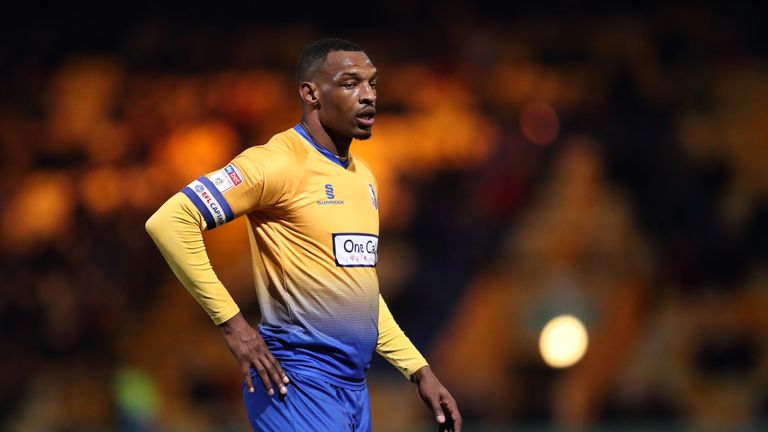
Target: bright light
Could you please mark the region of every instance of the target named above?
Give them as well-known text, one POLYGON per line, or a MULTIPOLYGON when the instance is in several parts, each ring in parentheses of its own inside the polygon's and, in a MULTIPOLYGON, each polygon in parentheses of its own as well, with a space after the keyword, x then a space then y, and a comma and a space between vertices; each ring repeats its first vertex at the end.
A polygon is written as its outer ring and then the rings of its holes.
POLYGON ((539 339, 539 348, 544 361, 550 366, 554 368, 566 368, 571 366, 578 362, 584 355, 588 346, 588 335, 585 327, 579 319, 571 315, 561 315, 552 319, 544 326, 539 339))

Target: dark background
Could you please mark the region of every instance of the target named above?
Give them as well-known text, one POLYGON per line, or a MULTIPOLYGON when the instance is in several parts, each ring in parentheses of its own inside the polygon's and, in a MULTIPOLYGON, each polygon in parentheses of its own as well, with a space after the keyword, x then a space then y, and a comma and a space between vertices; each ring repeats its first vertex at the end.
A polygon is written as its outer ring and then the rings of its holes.
MULTIPOLYGON (((154 4, 98 5, 14 3, 0 13, 0 186, 4 192, 0 222, 0 425, 9 430, 245 430, 247 423, 241 406, 237 370, 213 325, 175 279, 145 233, 142 224, 165 199, 202 173, 217 169, 242 150, 294 125, 300 114, 292 78, 300 49, 319 37, 342 36, 362 44, 380 71, 379 114, 373 140, 354 144, 352 152, 368 161, 379 179, 382 226, 380 286, 396 318, 458 400, 471 431, 542 427, 738 429, 764 426, 768 410, 768 271, 765 264, 768 239, 768 40, 758 3, 630 2, 534 2, 511 4, 394 1, 383 3, 154 4), (567 369, 550 368, 538 353, 537 337, 548 319, 567 312, 582 319, 591 339, 585 357, 567 369)), ((430 417, 406 381, 381 359, 375 360, 369 377, 375 430, 426 430, 430 417)), ((251 321, 258 322, 243 222, 239 221, 205 235, 214 267, 251 321)))

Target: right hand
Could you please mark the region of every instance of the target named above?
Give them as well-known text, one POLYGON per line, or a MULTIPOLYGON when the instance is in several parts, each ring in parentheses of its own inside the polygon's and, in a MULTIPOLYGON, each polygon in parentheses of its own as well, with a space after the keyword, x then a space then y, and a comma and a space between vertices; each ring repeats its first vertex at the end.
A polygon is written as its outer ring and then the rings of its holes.
POLYGON ((239 311, 234 317, 219 325, 228 346, 241 368, 242 374, 249 392, 254 393, 254 388, 250 371, 252 367, 258 374, 265 390, 269 396, 274 396, 273 382, 279 386, 279 393, 284 396, 287 392, 286 386, 290 380, 279 363, 269 350, 265 342, 258 332, 249 325, 239 311))

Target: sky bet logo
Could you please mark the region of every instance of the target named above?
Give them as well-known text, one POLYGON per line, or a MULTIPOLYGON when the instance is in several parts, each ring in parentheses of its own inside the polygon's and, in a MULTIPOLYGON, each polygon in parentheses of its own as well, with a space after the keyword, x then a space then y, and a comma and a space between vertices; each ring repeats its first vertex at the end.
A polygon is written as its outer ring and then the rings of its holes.
POLYGON ((320 200, 316 201, 316 205, 337 205, 344 204, 344 201, 335 199, 335 195, 332 184, 325 184, 324 188, 326 200, 320 200))
POLYGON ((224 168, 225 173, 227 174, 233 183, 234 186, 237 186, 242 183, 242 178, 237 170, 234 165, 230 164, 225 167, 224 168))

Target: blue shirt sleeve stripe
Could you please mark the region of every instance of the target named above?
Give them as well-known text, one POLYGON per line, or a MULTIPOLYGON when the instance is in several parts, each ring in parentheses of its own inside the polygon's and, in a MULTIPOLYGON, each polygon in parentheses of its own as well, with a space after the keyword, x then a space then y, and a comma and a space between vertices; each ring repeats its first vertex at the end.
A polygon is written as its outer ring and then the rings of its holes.
POLYGON ((201 214, 206 222, 207 230, 213 230, 216 226, 214 219, 210 212, 202 201, 192 189, 188 186, 183 188, 181 192, 185 194, 195 206, 201 214))
POLYGON ((225 216, 225 222, 228 222, 234 219, 234 214, 231 208, 225 198, 212 182, 205 176, 201 176, 198 180, 200 182, 209 190, 211 194, 214 198, 219 204, 224 212, 225 216))

